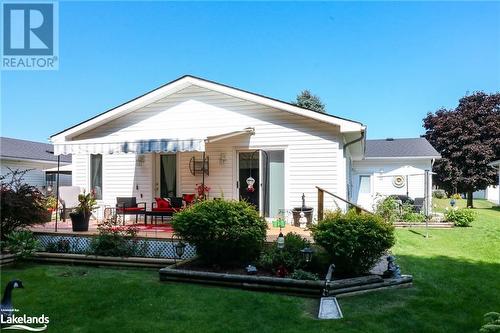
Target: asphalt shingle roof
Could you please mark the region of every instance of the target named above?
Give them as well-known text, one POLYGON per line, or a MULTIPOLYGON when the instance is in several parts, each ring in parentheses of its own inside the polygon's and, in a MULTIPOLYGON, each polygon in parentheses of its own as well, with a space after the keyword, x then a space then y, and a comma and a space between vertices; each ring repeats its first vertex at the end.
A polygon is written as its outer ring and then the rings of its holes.
POLYGON ((403 157, 439 157, 440 155, 428 141, 424 138, 406 138, 402 139, 388 139, 366 140, 365 158, 381 158, 388 157, 386 158, 403 157))
MULTIPOLYGON (((14 158, 40 160, 57 162, 57 157, 50 153, 45 152, 48 151, 53 151, 53 146, 49 144, 4 137, 0 137, 0 156, 3 158, 14 158)), ((64 163, 71 163, 71 155, 61 155, 60 161, 64 163)))

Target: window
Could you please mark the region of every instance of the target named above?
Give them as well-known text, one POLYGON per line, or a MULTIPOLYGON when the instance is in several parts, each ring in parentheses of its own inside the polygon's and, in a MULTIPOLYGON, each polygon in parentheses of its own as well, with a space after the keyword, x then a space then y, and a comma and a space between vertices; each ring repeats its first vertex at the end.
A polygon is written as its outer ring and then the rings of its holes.
POLYGON ((96 199, 101 200, 102 198, 102 155, 100 154, 90 154, 90 187, 91 191, 94 191, 96 199))
POLYGON ((362 175, 364 176, 360 176, 359 189, 359 193, 367 194, 371 193, 370 178, 370 176, 362 175))

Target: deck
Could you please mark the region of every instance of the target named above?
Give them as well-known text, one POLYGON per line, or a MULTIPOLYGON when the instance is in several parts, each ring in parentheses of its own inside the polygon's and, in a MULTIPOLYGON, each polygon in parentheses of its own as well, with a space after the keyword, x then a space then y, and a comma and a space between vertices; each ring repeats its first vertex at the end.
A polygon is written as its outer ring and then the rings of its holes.
MULTIPOLYGON (((89 223, 89 230, 84 232, 76 232, 72 231, 71 219, 67 219, 65 222, 61 221, 57 221, 57 231, 55 231, 55 221, 48 222, 42 225, 37 225, 30 227, 30 230, 36 233, 42 233, 68 235, 86 235, 86 236, 98 234, 98 220, 91 219, 89 223)), ((159 219, 157 223, 150 223, 146 224, 142 221, 136 224, 130 222, 126 225, 136 225, 139 229, 138 237, 149 238, 168 239, 173 237, 173 228, 168 222, 162 223, 159 219)), ((285 235, 292 232, 299 234, 312 241, 312 238, 309 230, 305 230, 291 225, 287 225, 281 230, 285 235)), ((269 223, 266 237, 266 241, 271 242, 277 239, 280 232, 280 228, 274 227, 269 223)))

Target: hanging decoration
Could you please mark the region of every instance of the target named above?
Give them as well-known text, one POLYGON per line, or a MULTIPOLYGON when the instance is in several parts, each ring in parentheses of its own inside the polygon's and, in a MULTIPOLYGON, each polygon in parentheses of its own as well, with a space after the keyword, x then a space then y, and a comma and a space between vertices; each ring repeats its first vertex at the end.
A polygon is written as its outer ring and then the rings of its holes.
POLYGON ((255 179, 251 176, 246 179, 247 187, 247 192, 249 192, 251 193, 255 191, 254 187, 255 179))

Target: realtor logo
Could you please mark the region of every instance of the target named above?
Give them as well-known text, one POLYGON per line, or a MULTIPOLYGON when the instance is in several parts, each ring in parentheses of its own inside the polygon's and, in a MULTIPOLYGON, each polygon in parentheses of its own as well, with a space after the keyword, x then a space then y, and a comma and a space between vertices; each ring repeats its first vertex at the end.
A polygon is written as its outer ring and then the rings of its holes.
POLYGON ((2 58, 2 68, 5 70, 52 70, 58 68, 58 18, 57 3, 43 3, 39 2, 33 3, 15 2, 17 3, 4 3, 2 7, 3 29, 2 58))

